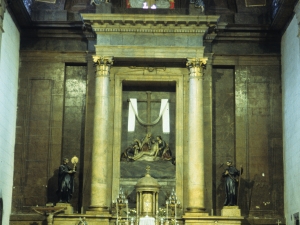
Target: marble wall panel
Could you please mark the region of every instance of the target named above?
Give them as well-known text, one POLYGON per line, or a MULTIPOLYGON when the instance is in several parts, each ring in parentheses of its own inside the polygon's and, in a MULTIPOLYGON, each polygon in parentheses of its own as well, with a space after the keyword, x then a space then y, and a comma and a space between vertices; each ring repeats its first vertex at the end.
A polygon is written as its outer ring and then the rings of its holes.
POLYGON ((75 190, 72 201, 72 205, 75 211, 80 210, 82 205, 82 198, 83 170, 84 139, 85 119, 85 111, 86 81, 87 73, 85 65, 67 65, 65 71, 66 71, 65 78, 63 117, 64 119, 62 129, 62 156, 71 159, 75 154, 79 159, 77 166, 77 172, 75 178, 75 190))
POLYGON ((220 214, 224 201, 224 189, 221 177, 223 172, 226 167, 226 160, 230 159, 235 161, 235 133, 234 100, 234 68, 213 68, 212 73, 212 88, 213 120, 212 122, 213 126, 213 191, 213 195, 214 207, 213 209, 217 215, 220 214))
POLYGON ((26 162, 23 162, 26 169, 24 172, 24 189, 26 196, 24 199, 24 206, 29 207, 33 205, 42 205, 46 198, 47 173, 49 148, 50 124, 50 120, 51 116, 50 112, 51 108, 51 98, 48 97, 44 98, 44 96, 51 96, 52 84, 52 80, 42 79, 30 80, 30 85, 31 89, 30 94, 29 116, 28 139, 27 150, 25 153, 26 162), (41 129, 37 128, 40 126, 44 127, 41 129))
POLYGON ((244 214, 256 215, 269 215, 275 212, 281 213, 281 208, 278 203, 281 201, 282 190, 276 187, 276 182, 282 182, 282 171, 277 170, 280 176, 274 174, 273 169, 275 166, 282 167, 282 159, 274 158, 274 155, 281 155, 282 147, 273 147, 273 139, 277 140, 277 143, 282 143, 281 135, 278 134, 283 131, 280 127, 281 119, 273 116, 281 112, 279 110, 281 103, 281 94, 278 85, 280 85, 279 66, 238 66, 236 70, 235 84, 236 88, 235 95, 236 93, 236 152, 238 161, 244 168, 240 190, 241 194, 241 200, 240 205, 244 214))

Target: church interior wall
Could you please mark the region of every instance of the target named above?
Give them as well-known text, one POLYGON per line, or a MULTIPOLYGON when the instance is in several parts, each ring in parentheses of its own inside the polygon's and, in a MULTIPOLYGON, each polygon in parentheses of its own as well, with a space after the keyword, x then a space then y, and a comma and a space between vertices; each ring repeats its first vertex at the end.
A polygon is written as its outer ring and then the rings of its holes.
POLYGON ((0 30, 2 27, 4 32, 0 31, 0 50, 0 113, 1 117, 0 124, 0 172, 1 176, 0 185, 0 197, 3 202, 3 212, 1 212, 3 218, 0 217, 0 224, 9 224, 9 220, 11 209, 13 186, 14 156, 14 152, 16 125, 16 110, 17 102, 18 80, 19 56, 19 46, 20 36, 19 31, 12 18, 9 12, 5 10, 5 5, 2 1, 0 8, 0 13, 3 12, 3 15, 0 14, 1 19, 0 30))
POLYGON ((295 8, 296 14, 291 21, 282 38, 281 46, 282 52, 282 99, 283 105, 282 109, 283 113, 283 141, 284 175, 284 184, 285 192, 284 199, 285 215, 287 223, 290 225, 299 223, 299 212, 300 198, 296 195, 300 181, 299 176, 299 165, 298 161, 299 157, 299 119, 299 105, 298 101, 300 80, 299 79, 299 73, 300 69, 299 64, 300 49, 299 34, 299 20, 298 15, 300 11, 299 6, 295 8))

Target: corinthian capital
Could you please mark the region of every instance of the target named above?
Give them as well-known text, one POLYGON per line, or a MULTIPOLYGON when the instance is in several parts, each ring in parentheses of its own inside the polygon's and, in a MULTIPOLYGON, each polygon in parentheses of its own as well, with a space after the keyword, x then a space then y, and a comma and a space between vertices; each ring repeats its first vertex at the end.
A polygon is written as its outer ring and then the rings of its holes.
POLYGON ((109 56, 105 57, 107 56, 99 56, 95 55, 94 57, 93 55, 93 60, 96 65, 105 65, 109 66, 113 65, 113 57, 109 56))
POLYGON ((206 64, 208 59, 206 58, 187 58, 186 66, 189 68, 190 72, 190 76, 193 77, 202 77, 203 75, 203 69, 207 68, 206 67, 206 64))
POLYGON ((189 67, 200 67, 205 68, 208 58, 187 58, 187 61, 186 66, 189 67))
POLYGON ((96 66, 96 77, 109 77, 111 65, 113 64, 113 57, 109 57, 93 56, 93 60, 96 66))

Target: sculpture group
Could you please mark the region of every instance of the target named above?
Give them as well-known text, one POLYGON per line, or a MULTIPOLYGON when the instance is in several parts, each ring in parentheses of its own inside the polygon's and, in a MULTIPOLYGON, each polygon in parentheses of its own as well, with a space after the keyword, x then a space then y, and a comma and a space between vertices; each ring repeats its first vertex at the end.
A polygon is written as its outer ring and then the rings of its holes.
POLYGON ((161 136, 157 136, 154 140, 149 132, 145 137, 139 140, 140 139, 135 139, 131 145, 125 149, 121 155, 121 161, 149 161, 168 160, 168 161, 173 159, 172 157, 172 153, 168 144, 163 140, 161 136))

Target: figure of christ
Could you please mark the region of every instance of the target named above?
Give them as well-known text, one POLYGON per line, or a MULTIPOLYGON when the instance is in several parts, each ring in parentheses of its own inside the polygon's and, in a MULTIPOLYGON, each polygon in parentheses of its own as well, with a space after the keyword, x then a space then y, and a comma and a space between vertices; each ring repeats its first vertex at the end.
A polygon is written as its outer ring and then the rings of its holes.
POLYGON ((151 151, 141 151, 132 157, 128 157, 134 160, 137 160, 146 155, 149 156, 153 156, 154 159, 156 157, 159 150, 158 144, 157 142, 153 144, 151 149, 149 150, 151 151))

